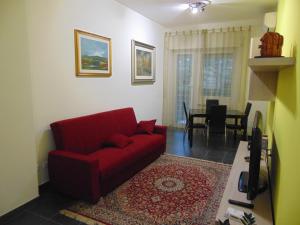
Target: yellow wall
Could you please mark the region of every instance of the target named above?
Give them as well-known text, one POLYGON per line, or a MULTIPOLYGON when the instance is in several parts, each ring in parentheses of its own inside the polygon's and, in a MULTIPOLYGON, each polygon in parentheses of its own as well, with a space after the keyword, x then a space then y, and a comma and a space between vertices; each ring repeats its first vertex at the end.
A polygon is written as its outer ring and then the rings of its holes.
POLYGON ((295 56, 297 60, 296 66, 288 69, 282 70, 279 75, 277 90, 277 98, 275 102, 270 104, 268 121, 269 123, 269 132, 273 132, 276 141, 278 152, 278 160, 276 181, 275 190, 275 219, 277 225, 300 225, 300 135, 300 61, 300 53, 299 49, 300 41, 300 0, 279 0, 278 8, 277 31, 284 36, 284 43, 283 56, 295 56))

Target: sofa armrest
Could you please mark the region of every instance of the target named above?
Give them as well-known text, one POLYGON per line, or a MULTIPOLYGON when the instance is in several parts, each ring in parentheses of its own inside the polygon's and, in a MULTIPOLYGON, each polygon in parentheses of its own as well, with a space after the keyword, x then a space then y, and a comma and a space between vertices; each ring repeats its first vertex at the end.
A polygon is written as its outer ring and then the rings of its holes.
POLYGON ((167 132, 167 127, 165 126, 159 125, 155 125, 154 129, 154 133, 157 134, 161 134, 163 136, 164 140, 164 151, 166 150, 166 146, 167 132))
POLYGON ((91 202, 95 202, 99 199, 100 195, 99 179, 98 160, 92 158, 87 155, 83 155, 76 153, 68 151, 60 150, 50 151, 48 158, 48 165, 50 181, 58 190, 64 193, 73 197, 83 199, 91 202))

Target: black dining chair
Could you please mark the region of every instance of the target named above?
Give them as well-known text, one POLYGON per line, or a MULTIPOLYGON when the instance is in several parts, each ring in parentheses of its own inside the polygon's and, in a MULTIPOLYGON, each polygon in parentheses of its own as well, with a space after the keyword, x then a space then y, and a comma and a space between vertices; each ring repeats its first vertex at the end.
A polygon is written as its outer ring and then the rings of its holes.
MULTIPOLYGON (((193 121, 192 125, 189 120, 189 116, 187 110, 185 102, 183 102, 183 105, 185 117, 186 121, 184 135, 184 139, 186 134, 191 128, 193 133, 193 129, 205 129, 206 131, 206 124, 202 123, 194 123, 193 121)), ((189 135, 189 141, 191 141, 189 135)))
POLYGON ((236 131, 243 131, 243 140, 246 140, 247 132, 248 117, 250 113, 252 105, 252 104, 248 102, 246 106, 244 114, 246 114, 241 118, 240 123, 241 124, 226 124, 226 128, 235 132, 234 134, 234 138, 236 138, 236 131))
POLYGON ((205 123, 208 124, 209 119, 209 115, 210 109, 212 106, 216 106, 219 105, 219 100, 215 99, 206 99, 206 113, 208 116, 206 118, 205 123))
POLYGON ((209 134, 225 134, 226 130, 226 118, 227 106, 225 105, 219 105, 217 106, 211 106, 209 113, 209 125, 208 123, 209 134))
MULTIPOLYGON (((207 136, 207 146, 209 143, 211 138, 212 139, 214 143, 217 140, 222 136, 222 140, 224 137, 224 141, 226 144, 226 138, 227 140, 226 133, 226 120, 227 106, 225 105, 220 105, 216 106, 211 106, 209 113, 208 129, 207 136)), ((218 143, 220 143, 219 140, 218 143)))

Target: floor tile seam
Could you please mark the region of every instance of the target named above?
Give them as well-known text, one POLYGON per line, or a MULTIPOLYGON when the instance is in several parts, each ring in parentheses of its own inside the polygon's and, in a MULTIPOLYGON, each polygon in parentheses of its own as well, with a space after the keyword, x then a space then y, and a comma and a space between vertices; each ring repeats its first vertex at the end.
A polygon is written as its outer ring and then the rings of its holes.
POLYGON ((8 224, 16 218, 20 216, 25 212, 26 208, 23 206, 27 204, 27 203, 7 213, 0 217, 0 222, 1 220, 1 218, 7 216, 9 214, 16 214, 12 216, 11 217, 8 221, 7 221, 1 225, 5 225, 8 224), (22 208, 24 209, 19 209, 22 208), (14 212, 15 211, 17 212, 14 212))
POLYGON ((50 222, 54 223, 58 225, 63 225, 63 224, 58 222, 52 219, 57 215, 59 214, 57 213, 56 212, 53 216, 49 217, 44 216, 34 212, 33 211, 25 210, 26 212, 30 214, 38 217, 50 222))
POLYGON ((209 150, 205 150, 205 154, 204 154, 203 158, 206 158, 208 154, 209 150))
POLYGON ((223 156, 222 161, 224 164, 224 161, 228 153, 226 150, 223 156))
MULTIPOLYGON (((7 221, 3 223, 3 225, 7 225, 7 224, 15 219, 16 218, 12 218, 12 219, 7 221)), ((1 221, 1 220, 0 219, 0 221, 1 221)))
POLYGON ((20 217, 20 216, 24 214, 24 212, 26 212, 24 208, 23 210, 16 215, 11 218, 7 221, 2 224, 5 225, 6 225, 12 222, 16 219, 20 217))

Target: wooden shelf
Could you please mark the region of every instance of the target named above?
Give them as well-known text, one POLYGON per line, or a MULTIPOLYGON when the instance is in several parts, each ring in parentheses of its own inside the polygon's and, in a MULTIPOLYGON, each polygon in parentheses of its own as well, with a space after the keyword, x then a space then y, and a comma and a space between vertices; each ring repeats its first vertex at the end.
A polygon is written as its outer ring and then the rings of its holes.
POLYGON ((252 72, 250 76, 249 95, 249 100, 272 101, 276 98, 276 93, 278 74, 281 70, 295 65, 296 59, 292 57, 273 57, 271 58, 250 58, 248 62, 249 67, 251 68, 252 72))
POLYGON ((271 58, 253 58, 249 59, 248 64, 252 71, 255 72, 278 72, 282 69, 295 65, 295 58, 289 57, 273 57, 271 58))

